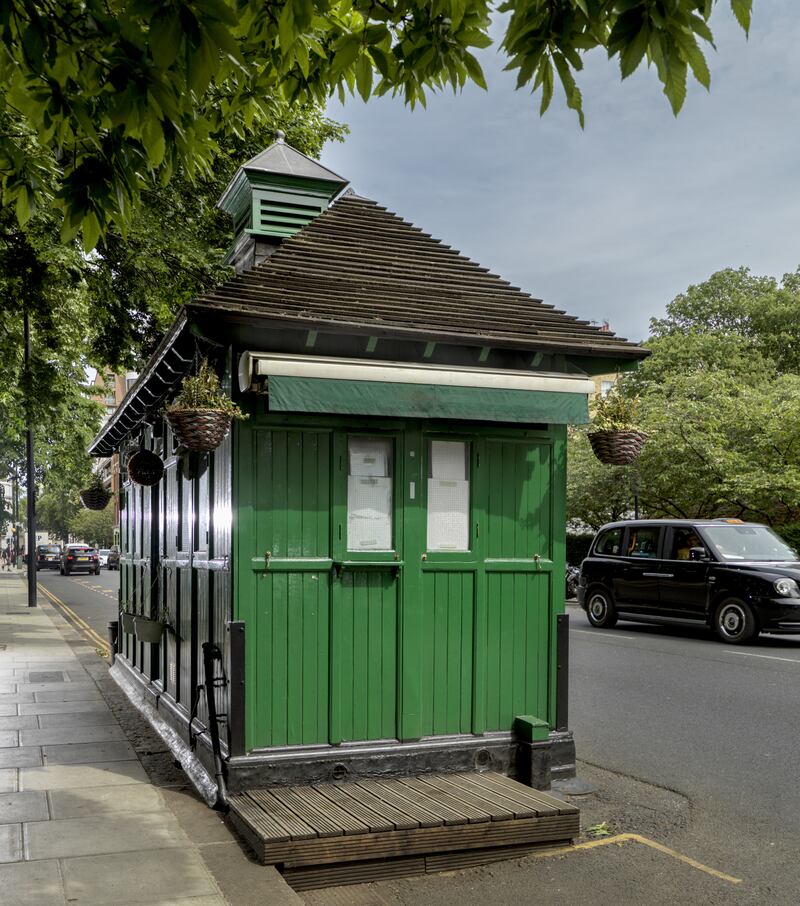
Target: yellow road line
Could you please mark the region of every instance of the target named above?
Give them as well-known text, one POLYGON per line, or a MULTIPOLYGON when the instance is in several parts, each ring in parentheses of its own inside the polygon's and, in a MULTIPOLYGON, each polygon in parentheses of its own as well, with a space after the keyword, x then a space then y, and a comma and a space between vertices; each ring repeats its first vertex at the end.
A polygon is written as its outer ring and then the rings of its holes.
POLYGON ((37 583, 39 590, 53 603, 63 610, 69 619, 76 624, 81 631, 87 636, 89 641, 96 645, 104 651, 107 657, 109 652, 107 639, 106 641, 97 633, 76 613, 65 603, 40 583, 37 583))
POLYGON ((667 855, 711 876, 732 884, 741 884, 742 880, 712 868, 700 862, 641 835, 632 833, 624 833, 603 839, 562 847, 539 851, 533 854, 537 857, 543 857, 555 855, 566 855, 573 851, 588 850, 612 844, 620 845, 629 842, 639 843, 667 855))

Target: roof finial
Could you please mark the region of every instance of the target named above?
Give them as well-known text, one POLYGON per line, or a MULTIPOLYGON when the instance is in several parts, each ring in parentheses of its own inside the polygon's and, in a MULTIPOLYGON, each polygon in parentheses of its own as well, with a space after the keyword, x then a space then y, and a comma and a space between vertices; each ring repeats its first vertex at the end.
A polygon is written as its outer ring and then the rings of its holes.
POLYGON ((285 138, 285 134, 282 130, 278 129, 275 134, 275 138, 277 143, 283 143, 285 138))

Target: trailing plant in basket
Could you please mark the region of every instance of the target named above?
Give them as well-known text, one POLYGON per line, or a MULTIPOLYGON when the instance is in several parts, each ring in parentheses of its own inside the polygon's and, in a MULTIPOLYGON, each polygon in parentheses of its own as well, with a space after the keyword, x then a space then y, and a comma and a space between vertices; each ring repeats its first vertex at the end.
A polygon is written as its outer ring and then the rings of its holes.
POLYGON ((638 426, 639 398, 635 396, 625 394, 616 387, 604 396, 598 396, 591 405, 592 422, 587 436, 595 455, 601 462, 611 465, 629 465, 637 458, 647 438, 638 426))
POLYGON ((590 405, 590 412, 592 419, 590 431, 639 431, 638 419, 639 397, 624 395, 618 388, 614 388, 604 396, 598 395, 590 405))
POLYGON ((180 391, 173 401, 165 407, 165 414, 169 416, 172 412, 181 411, 212 410, 227 413, 231 418, 242 419, 247 418, 238 405, 231 400, 222 389, 218 376, 208 360, 204 358, 199 367, 197 374, 186 376, 183 380, 180 391))
POLYGON ((207 359, 203 359, 196 375, 184 377, 179 393, 172 402, 165 406, 164 413, 180 444, 188 450, 198 452, 211 452, 221 443, 229 429, 232 419, 243 419, 248 417, 224 392, 215 371, 207 359))

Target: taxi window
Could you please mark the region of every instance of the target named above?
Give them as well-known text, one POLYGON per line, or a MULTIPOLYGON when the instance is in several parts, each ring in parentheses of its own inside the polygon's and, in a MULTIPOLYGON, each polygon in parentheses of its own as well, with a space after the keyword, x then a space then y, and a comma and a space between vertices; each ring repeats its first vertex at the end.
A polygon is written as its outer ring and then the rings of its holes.
POLYGON ((641 527, 631 528, 629 534, 626 555, 631 557, 642 558, 656 558, 658 555, 660 528, 656 527, 646 527, 641 527))
POLYGON ((595 554, 609 556, 607 555, 618 556, 621 554, 622 542, 622 528, 614 528, 603 533, 598 540, 595 549, 595 554))

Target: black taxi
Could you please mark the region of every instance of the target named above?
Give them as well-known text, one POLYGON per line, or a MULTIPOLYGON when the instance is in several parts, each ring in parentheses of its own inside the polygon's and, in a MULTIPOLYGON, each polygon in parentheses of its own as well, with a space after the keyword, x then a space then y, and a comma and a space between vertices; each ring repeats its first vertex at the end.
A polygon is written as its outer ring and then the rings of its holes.
POLYGON ((688 520, 633 520, 607 524, 598 531, 581 568, 577 599, 594 627, 610 628, 620 619, 642 622, 705 624, 712 628, 723 642, 738 644, 752 640, 759 633, 800 633, 800 564, 797 553, 767 526, 734 519, 688 520))

